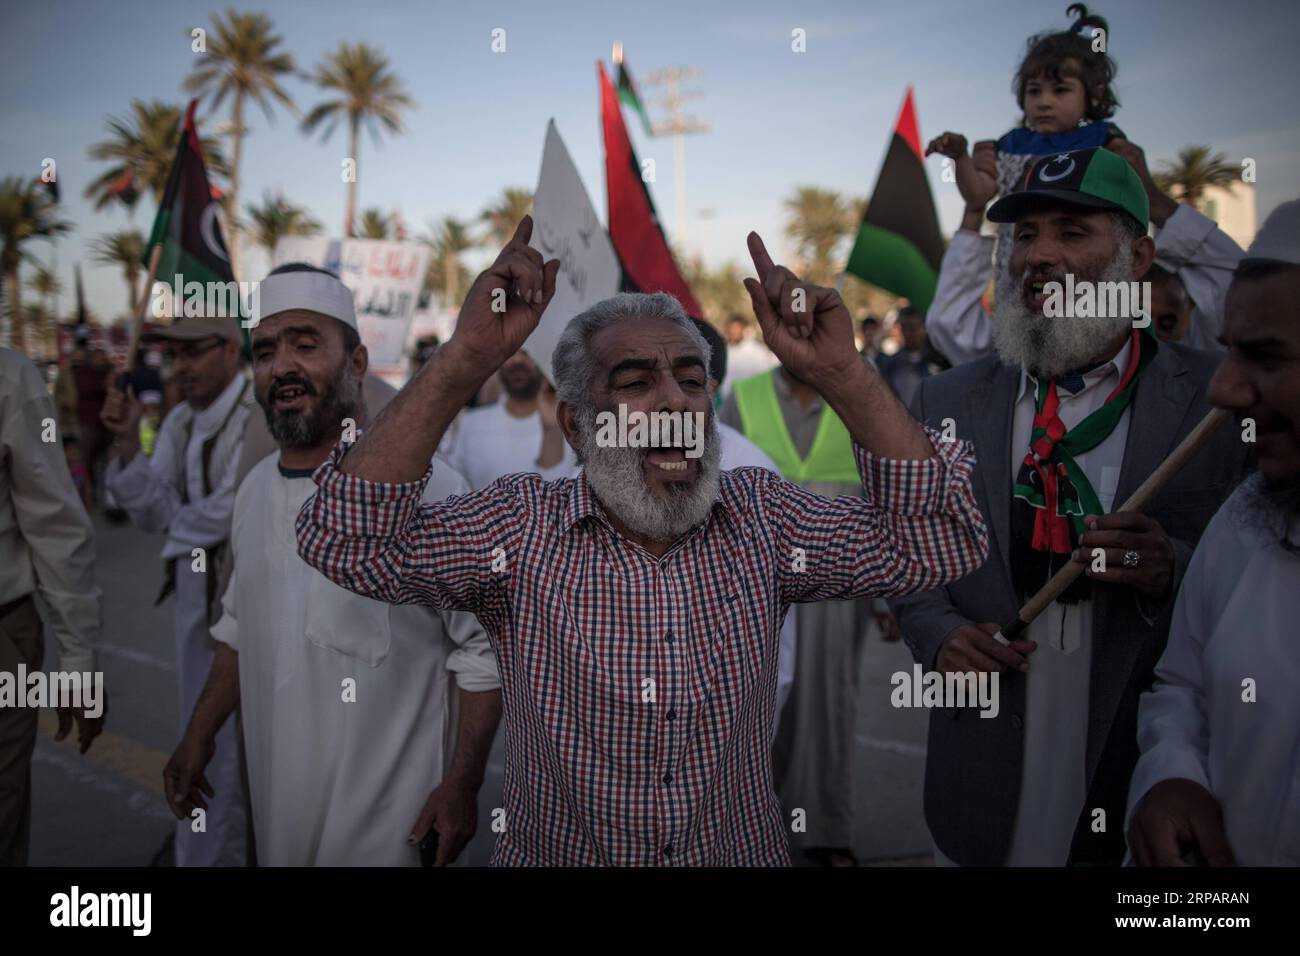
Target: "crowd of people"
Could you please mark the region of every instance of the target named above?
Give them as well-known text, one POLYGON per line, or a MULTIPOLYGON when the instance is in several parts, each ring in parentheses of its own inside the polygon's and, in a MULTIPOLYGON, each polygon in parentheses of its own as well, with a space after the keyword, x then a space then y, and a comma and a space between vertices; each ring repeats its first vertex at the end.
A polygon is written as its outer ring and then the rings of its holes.
MULTIPOLYGON (((97 502, 162 538, 163 592, 172 602, 180 728, 163 776, 178 865, 447 865, 480 827, 476 801, 499 725, 505 732, 505 776, 492 862, 503 865, 854 865, 852 755, 864 644, 900 638, 926 673, 996 676, 1000 706, 988 714, 944 700, 931 708, 923 806, 939 865, 1300 864, 1300 655, 1288 629, 1300 579, 1300 199, 1277 207, 1244 251, 1203 214, 1158 189, 1140 148, 1115 126, 1114 64, 1087 32, 1106 23, 1084 11, 1071 30, 1032 37, 1013 84, 1024 123, 995 142, 946 132, 929 146, 953 161, 966 213, 944 256, 932 305, 854 320, 836 291, 800 280, 750 234, 752 320, 734 316, 721 333, 666 293, 622 293, 566 320, 546 376, 528 341, 552 300, 559 263, 530 248, 530 217, 472 285, 448 340, 421 340, 400 392, 370 374, 351 292, 329 271, 291 263, 265 276, 248 354, 231 319, 186 316, 149 333, 128 376, 81 346, 52 394, 24 357, 0 349, 0 670, 43 664, 39 592, 63 670, 91 671, 100 623, 90 508, 97 502), (703 448, 602 441, 597 419, 612 412, 702 416, 703 448), (1149 310, 1047 315, 1052 284, 1152 283, 1149 310), (1139 512, 1120 507, 1216 406, 1234 414, 1139 512), (1009 640, 1002 634, 1053 575, 1076 563, 1083 573, 1009 640), (898 349, 878 348, 887 325, 898 349)), ((0 708, 0 863, 26 861, 35 713, 0 708)), ((63 706, 59 733, 91 746, 105 718, 63 706)))

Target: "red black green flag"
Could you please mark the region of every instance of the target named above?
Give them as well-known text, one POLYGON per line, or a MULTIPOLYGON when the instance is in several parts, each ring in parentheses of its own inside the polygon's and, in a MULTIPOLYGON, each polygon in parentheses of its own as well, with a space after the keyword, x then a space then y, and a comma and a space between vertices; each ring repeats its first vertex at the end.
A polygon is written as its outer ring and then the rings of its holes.
POLYGON ((194 116, 197 100, 192 100, 187 109, 177 150, 147 245, 144 260, 146 268, 154 246, 162 245, 155 281, 167 284, 196 282, 231 282, 234 278, 218 215, 217 194, 209 182, 199 139, 194 124, 194 116))
POLYGON ((603 63, 597 63, 601 90, 602 122, 605 149, 608 208, 608 232, 623 269, 623 287, 625 291, 668 292, 675 296, 690 316, 704 319, 703 312, 675 264, 621 115, 618 95, 605 70, 603 63))
POLYGON ((624 62, 620 57, 618 64, 618 75, 617 86, 620 99, 623 103, 637 112, 641 119, 647 136, 654 135, 650 121, 635 84, 624 62))
POLYGON ((926 174, 912 90, 909 86, 882 166, 846 267, 847 272, 907 299, 921 310, 927 310, 932 300, 944 248, 932 194, 926 174))

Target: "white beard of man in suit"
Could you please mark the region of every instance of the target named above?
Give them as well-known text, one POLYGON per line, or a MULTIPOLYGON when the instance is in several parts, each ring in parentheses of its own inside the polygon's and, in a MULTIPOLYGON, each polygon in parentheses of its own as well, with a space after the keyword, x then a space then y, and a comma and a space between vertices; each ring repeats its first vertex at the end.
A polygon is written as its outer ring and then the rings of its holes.
MULTIPOLYGON (((1125 315, 1093 315, 1053 318, 1044 315, 1042 285, 1051 282, 1065 284, 1067 271, 1062 265, 1041 261, 1027 263, 1019 270, 1010 269, 998 274, 993 329, 994 346, 1006 364, 1024 367, 1039 377, 1050 378, 1095 364, 1113 354, 1108 344, 1123 341, 1131 327, 1132 317, 1125 315), (1098 349, 1101 343, 1105 344, 1100 357, 1098 349)), ((1125 228, 1112 216, 1115 243, 1114 254, 1106 261, 1099 262, 1086 255, 1073 273, 1076 286, 1083 283, 1128 282, 1134 278, 1134 252, 1125 228)))

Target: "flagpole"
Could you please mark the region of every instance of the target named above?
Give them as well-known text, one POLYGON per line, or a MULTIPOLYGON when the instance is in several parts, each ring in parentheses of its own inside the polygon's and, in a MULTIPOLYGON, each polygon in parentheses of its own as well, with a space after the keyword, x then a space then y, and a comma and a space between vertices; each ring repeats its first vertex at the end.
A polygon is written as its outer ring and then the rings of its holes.
POLYGON ((144 321, 151 297, 150 294, 156 278, 162 249, 162 243, 154 245, 151 250, 148 270, 143 288, 133 318, 132 333, 127 356, 126 371, 133 371, 136 354, 140 338, 142 334, 144 321))

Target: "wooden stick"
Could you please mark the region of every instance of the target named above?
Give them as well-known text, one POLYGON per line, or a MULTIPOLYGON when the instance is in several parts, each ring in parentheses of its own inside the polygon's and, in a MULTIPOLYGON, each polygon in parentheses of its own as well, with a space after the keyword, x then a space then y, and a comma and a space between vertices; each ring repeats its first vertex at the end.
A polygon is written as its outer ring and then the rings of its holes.
POLYGON ((161 243, 153 247, 150 255, 148 271, 142 292, 133 317, 132 335, 127 356, 126 371, 133 371, 138 345, 143 329, 144 320, 150 301, 152 288, 156 278, 162 247, 161 243))
MULTIPOLYGON (((1182 441, 1167 459, 1163 461, 1116 511, 1142 511, 1161 489, 1201 448, 1231 414, 1225 409, 1213 408, 1182 441)), ((994 637, 1004 644, 1015 638, 1086 570, 1087 564, 1071 561, 1063 567, 1019 609, 1017 620, 994 637)))

